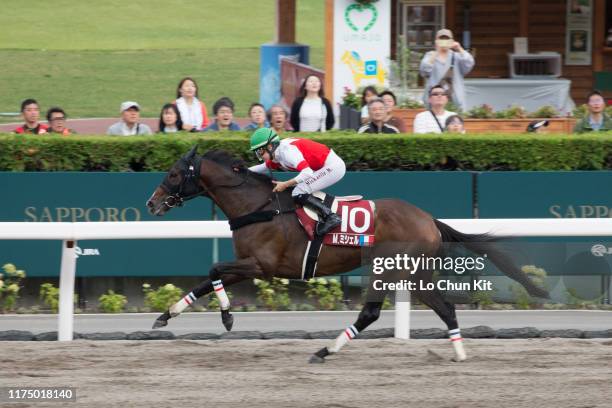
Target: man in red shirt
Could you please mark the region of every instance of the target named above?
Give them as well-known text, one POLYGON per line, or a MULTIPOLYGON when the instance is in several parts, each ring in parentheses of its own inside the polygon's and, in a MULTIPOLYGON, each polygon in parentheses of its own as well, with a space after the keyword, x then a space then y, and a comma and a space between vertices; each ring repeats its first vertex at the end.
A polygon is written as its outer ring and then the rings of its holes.
POLYGON ((27 99, 22 102, 21 107, 21 112, 23 117, 25 121, 25 124, 15 129, 13 133, 22 134, 44 134, 48 132, 48 125, 39 123, 40 111, 39 106, 36 100, 32 99, 27 99))
POLYGON ((266 173, 271 170, 295 171, 300 173, 289 181, 272 181, 275 185, 273 192, 280 192, 290 187, 294 187, 292 194, 294 201, 301 205, 310 207, 319 213, 322 219, 317 225, 317 235, 322 236, 341 224, 341 218, 316 197, 312 196, 313 192, 321 190, 334 184, 342 178, 346 171, 345 163, 335 152, 326 146, 308 139, 292 138, 286 138, 281 140, 274 130, 267 128, 259 128, 251 137, 251 149, 263 163, 252 167, 249 170, 259 173, 266 173))

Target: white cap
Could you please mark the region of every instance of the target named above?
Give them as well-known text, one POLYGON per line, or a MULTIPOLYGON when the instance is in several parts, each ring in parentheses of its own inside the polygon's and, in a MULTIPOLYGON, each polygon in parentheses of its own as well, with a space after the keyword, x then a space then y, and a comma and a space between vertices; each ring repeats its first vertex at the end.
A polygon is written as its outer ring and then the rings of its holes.
POLYGON ((440 29, 436 34, 436 39, 441 37, 444 36, 448 37, 449 39, 453 39, 453 35, 450 29, 440 29))
POLYGON ((120 113, 122 113, 127 110, 133 107, 140 111, 140 106, 137 102, 131 101, 126 101, 122 103, 121 104, 120 109, 120 113))

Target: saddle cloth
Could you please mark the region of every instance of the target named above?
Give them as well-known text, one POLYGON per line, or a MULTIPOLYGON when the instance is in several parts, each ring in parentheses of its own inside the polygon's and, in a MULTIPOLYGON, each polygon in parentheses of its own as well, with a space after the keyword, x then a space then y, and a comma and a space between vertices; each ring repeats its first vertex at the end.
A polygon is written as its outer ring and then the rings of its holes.
MULTIPOLYGON (((323 244, 327 245, 348 246, 374 246, 375 223, 374 221, 375 206, 374 202, 369 200, 363 200, 361 196, 355 196, 335 197, 327 195, 322 192, 315 192, 313 195, 327 203, 332 199, 330 208, 342 218, 342 224, 327 234, 323 239, 323 244)), ((315 239, 314 233, 316 224, 319 218, 316 212, 306 207, 296 208, 296 214, 300 223, 306 232, 310 241, 315 239)))

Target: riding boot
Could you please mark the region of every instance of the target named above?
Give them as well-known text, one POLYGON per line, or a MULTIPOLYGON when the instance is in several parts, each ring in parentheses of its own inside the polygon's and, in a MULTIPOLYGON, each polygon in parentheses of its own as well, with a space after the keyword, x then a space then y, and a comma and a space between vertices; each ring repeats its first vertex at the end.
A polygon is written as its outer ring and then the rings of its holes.
POLYGON ((317 212, 322 219, 317 224, 315 233, 319 236, 323 236, 341 224, 341 218, 336 214, 319 199, 310 194, 301 194, 294 197, 295 201, 303 206, 307 206, 317 212))

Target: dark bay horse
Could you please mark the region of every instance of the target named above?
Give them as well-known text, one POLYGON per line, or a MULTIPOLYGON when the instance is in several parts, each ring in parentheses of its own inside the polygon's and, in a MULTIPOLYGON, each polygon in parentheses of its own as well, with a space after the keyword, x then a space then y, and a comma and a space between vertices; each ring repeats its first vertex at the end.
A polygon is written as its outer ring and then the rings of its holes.
MULTIPOLYGON (((212 150, 198 157, 195 146, 192 150, 176 162, 146 204, 152 214, 162 216, 173 207, 180 206, 184 201, 200 196, 207 196, 222 210, 233 225, 233 241, 237 261, 214 264, 210 270, 209 277, 157 319, 153 328, 166 326, 169 319, 178 315, 198 298, 214 291, 220 300, 222 320, 227 330, 231 330, 233 322, 225 287, 247 279, 269 279, 273 277, 301 279, 303 258, 308 240, 294 213, 294 204, 289 191, 272 193, 273 185, 269 177, 250 172, 244 162, 221 150, 212 150)), ((534 285, 524 273, 512 263, 509 257, 492 246, 493 239, 489 236, 464 234, 433 218, 429 214, 406 202, 395 199, 375 200, 375 246, 371 248, 370 258, 398 254, 418 256, 439 254, 445 242, 457 242, 476 254, 483 254, 504 273, 524 286, 535 297, 548 297, 547 291, 534 285)), ((331 345, 316 352, 311 358, 311 362, 323 362, 326 356, 337 352, 356 335, 378 319, 386 291, 379 291, 368 298, 355 323, 342 332, 331 345)), ((336 275, 356 269, 363 264, 362 249, 353 247, 323 246, 317 265, 317 276, 336 275)), ((465 355, 454 305, 446 301, 439 290, 417 290, 412 293, 436 313, 446 323, 456 354, 455 360, 465 360, 465 355)), ((432 270, 419 270, 407 275, 409 279, 427 283, 433 281, 432 270)), ((372 285, 367 290, 373 292, 372 285)))

